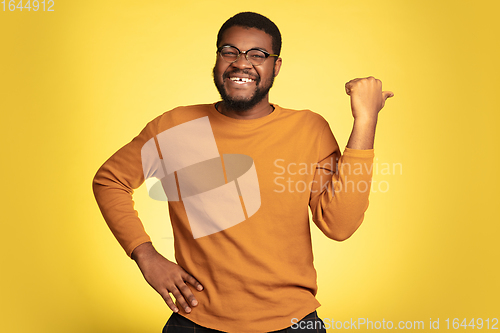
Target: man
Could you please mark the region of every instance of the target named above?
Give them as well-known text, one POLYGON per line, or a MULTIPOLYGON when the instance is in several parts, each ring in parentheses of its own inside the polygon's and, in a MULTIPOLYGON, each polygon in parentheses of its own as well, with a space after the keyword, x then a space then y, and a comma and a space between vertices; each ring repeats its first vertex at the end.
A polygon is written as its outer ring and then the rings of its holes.
POLYGON ((378 113, 392 92, 382 92, 380 81, 373 78, 356 79, 346 83, 346 91, 350 96, 355 123, 343 157, 326 121, 320 116, 308 110, 298 111, 285 109, 269 102, 268 92, 281 68, 281 35, 275 24, 262 15, 246 12, 231 17, 220 29, 217 40, 217 58, 213 72, 214 81, 223 101, 217 103, 176 108, 154 119, 136 138, 113 155, 99 170, 94 179, 94 193, 107 223, 126 252, 136 261, 146 280, 163 298, 173 312, 163 332, 248 332, 295 331, 320 327, 315 310, 319 305, 315 297, 317 289, 309 228, 308 205, 312 209, 314 223, 329 237, 340 241, 348 238, 360 225, 367 207, 371 173, 353 172, 351 165, 364 164, 363 170, 371 170, 374 136, 378 113), (133 207, 131 193, 145 181, 152 198, 169 201, 169 210, 174 234, 176 263, 168 261, 155 250, 133 207))

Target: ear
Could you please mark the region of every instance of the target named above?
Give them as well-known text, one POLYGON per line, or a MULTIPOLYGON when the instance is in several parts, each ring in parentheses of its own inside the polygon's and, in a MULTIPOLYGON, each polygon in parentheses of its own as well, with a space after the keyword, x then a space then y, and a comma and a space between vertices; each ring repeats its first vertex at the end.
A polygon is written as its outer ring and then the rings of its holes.
POLYGON ((278 58, 275 63, 274 66, 274 76, 276 77, 279 73, 282 63, 282 58, 278 57, 278 58))

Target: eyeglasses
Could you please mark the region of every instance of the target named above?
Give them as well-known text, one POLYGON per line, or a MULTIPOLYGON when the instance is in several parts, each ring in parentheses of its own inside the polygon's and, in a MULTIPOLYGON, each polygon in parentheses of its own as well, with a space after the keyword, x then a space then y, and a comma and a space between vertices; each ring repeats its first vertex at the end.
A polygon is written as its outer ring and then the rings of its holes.
POLYGON ((261 49, 257 48, 253 48, 246 51, 242 52, 237 48, 233 46, 226 45, 218 48, 217 52, 221 55, 222 59, 229 63, 233 63, 237 61, 240 55, 244 54, 246 58, 253 66, 257 66, 262 64, 268 57, 278 57, 278 55, 269 53, 261 49))

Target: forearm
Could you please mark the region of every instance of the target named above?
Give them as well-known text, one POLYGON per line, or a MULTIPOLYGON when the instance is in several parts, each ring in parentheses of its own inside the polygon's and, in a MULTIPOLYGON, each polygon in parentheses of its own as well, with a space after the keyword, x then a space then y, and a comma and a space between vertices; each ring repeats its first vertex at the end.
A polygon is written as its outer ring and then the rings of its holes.
POLYGON ((352 131, 349 140, 347 144, 347 148, 354 149, 364 150, 369 149, 373 149, 374 143, 375 132, 377 121, 377 116, 373 116, 375 117, 355 118, 352 131))
POLYGON ((94 194, 97 202, 105 221, 115 237, 128 255, 130 256, 133 249, 139 245, 150 240, 144 229, 143 225, 138 216, 137 212, 134 208, 134 203, 132 197, 132 189, 127 187, 119 182, 113 181, 109 173, 105 171, 106 165, 98 171, 94 179, 93 186, 94 194))

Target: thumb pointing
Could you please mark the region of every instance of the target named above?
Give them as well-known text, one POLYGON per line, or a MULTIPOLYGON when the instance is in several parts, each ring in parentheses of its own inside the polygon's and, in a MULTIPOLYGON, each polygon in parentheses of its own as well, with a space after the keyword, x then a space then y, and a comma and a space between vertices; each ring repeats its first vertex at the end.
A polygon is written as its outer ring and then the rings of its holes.
POLYGON ((385 101, 388 98, 390 98, 394 96, 394 93, 391 91, 383 91, 382 94, 385 101))

